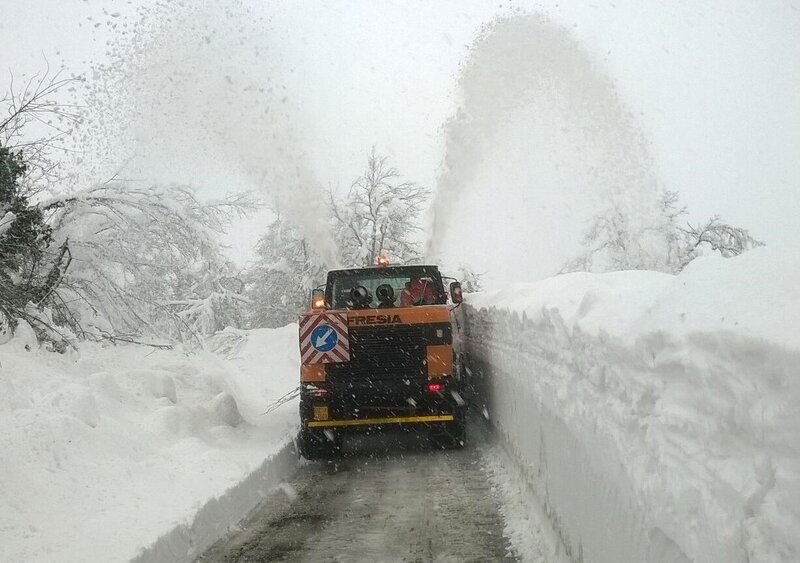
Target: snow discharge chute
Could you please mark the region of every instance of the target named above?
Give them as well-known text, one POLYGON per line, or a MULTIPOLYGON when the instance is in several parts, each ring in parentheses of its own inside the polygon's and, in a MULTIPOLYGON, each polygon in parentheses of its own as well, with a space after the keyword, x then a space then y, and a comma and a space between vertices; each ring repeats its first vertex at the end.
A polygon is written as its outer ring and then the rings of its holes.
POLYGON ((656 221, 658 184, 643 136, 618 97, 614 82, 603 73, 601 66, 565 30, 533 15, 500 20, 487 28, 474 45, 459 80, 462 98, 462 108, 446 123, 446 154, 431 215, 428 255, 451 265, 465 263, 486 274, 489 284, 517 280, 522 272, 527 280, 555 274, 567 260, 576 254, 588 219, 612 207, 630 217, 632 231, 656 221))

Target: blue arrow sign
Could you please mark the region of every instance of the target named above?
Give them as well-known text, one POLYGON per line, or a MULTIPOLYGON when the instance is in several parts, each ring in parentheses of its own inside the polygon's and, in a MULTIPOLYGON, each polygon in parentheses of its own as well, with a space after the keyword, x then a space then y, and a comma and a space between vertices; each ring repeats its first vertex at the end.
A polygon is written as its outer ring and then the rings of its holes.
POLYGON ((326 324, 321 324, 312 331, 310 337, 312 346, 319 352, 327 352, 333 349, 336 345, 338 341, 338 334, 332 327, 326 324))

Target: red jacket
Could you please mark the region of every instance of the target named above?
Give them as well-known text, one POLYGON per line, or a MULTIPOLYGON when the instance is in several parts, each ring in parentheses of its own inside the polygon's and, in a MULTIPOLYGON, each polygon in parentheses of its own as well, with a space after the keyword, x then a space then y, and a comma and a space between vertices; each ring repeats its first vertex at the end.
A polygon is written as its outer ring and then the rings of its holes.
POLYGON ((433 284, 430 280, 415 279, 407 283, 400 295, 400 307, 409 307, 417 305, 429 304, 433 304, 436 300, 433 284))

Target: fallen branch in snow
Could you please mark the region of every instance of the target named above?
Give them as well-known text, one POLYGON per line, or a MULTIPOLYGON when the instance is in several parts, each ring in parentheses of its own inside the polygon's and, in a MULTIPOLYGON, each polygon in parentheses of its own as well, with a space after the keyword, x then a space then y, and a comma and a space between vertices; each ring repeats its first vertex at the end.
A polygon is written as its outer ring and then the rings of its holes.
MULTIPOLYGON (((53 336, 57 336, 63 344, 67 345, 77 352, 78 348, 70 338, 61 331, 57 329, 49 322, 42 319, 40 315, 34 315, 23 309, 16 308, 12 308, 10 312, 12 316, 9 318, 20 318, 29 323, 33 329, 35 324, 43 335, 48 335, 53 345, 57 351, 63 351, 63 348, 59 348, 60 344, 53 336)), ((42 311, 35 310, 38 314, 42 311)), ((44 339, 40 337, 40 341, 44 339)))
POLYGON ((72 255, 68 246, 69 239, 66 238, 60 248, 58 257, 47 276, 45 285, 42 289, 44 294, 37 303, 40 308, 45 302, 59 286, 63 280, 64 276, 72 261, 72 255), (62 266, 62 262, 67 255, 66 263, 62 266))
POLYGON ((113 335, 104 332, 100 335, 102 339, 112 342, 115 346, 117 342, 122 342, 151 347, 156 349, 165 350, 171 350, 175 347, 171 344, 161 343, 152 343, 135 340, 131 338, 113 335))
POLYGON ((268 414, 276 409, 282 405, 298 397, 300 393, 301 388, 298 386, 275 401, 269 405, 266 411, 263 412, 262 415, 268 414))

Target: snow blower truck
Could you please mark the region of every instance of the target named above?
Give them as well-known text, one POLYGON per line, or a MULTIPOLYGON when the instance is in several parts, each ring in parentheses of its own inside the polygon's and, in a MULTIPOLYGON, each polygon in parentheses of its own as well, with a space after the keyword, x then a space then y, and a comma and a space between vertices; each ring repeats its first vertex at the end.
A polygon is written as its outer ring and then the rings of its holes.
POLYGON ((461 448, 466 440, 466 376, 461 349, 460 329, 463 325, 459 306, 463 298, 459 281, 442 276, 435 265, 392 265, 382 256, 376 267, 333 270, 328 272, 325 286, 313 290, 311 311, 301 316, 299 327, 301 360, 300 431, 298 438, 300 453, 308 459, 329 456, 341 450, 345 435, 357 432, 371 432, 400 427, 414 427, 428 432, 431 443, 440 448, 461 448), (451 280, 448 293, 444 287, 444 279, 451 280))

